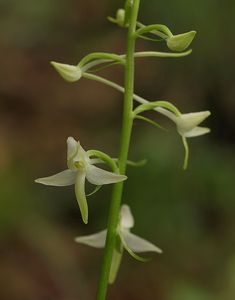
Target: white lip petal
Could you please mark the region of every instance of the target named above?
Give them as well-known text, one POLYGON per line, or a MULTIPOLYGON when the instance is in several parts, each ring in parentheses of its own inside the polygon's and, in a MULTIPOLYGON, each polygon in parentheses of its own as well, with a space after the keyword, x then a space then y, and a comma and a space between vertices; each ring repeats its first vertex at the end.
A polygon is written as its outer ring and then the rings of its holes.
POLYGON ((89 223, 88 222, 88 207, 85 192, 85 177, 86 175, 84 171, 78 171, 77 174, 75 184, 75 192, 78 204, 81 212, 82 218, 85 224, 89 223))
POLYGON ((186 132, 190 131, 195 127, 198 125, 207 118, 210 114, 210 112, 208 111, 201 111, 203 112, 199 112, 183 114, 180 116, 176 118, 176 122, 178 131, 182 134, 183 134, 186 132))
POLYGON ((162 253, 162 250, 153 244, 144 239, 137 236, 133 234, 127 230, 121 230, 120 234, 121 234, 124 240, 127 245, 132 251, 137 253, 146 252, 153 252, 162 253))
POLYGON ((121 228, 124 228, 129 229, 133 227, 134 225, 134 219, 129 206, 124 204, 125 205, 122 205, 120 213, 120 224, 121 228))
POLYGON ((99 248, 104 248, 106 239, 107 231, 108 230, 104 230, 99 232, 98 233, 86 236, 83 236, 75 238, 75 241, 78 243, 84 244, 92 247, 99 248))
POLYGON ((56 186, 64 186, 73 185, 75 182, 76 176, 76 172, 68 169, 48 177, 40 178, 36 179, 35 181, 36 183, 40 183, 45 185, 56 186))
POLYGON ((210 129, 205 127, 200 127, 198 126, 194 128, 190 131, 184 134, 184 136, 188 138, 193 137, 194 137, 206 134, 210 132, 210 129))
POLYGON ((110 172, 89 164, 86 169, 86 174, 87 180, 91 183, 95 185, 101 185, 115 183, 123 181, 128 178, 124 175, 121 175, 110 172))

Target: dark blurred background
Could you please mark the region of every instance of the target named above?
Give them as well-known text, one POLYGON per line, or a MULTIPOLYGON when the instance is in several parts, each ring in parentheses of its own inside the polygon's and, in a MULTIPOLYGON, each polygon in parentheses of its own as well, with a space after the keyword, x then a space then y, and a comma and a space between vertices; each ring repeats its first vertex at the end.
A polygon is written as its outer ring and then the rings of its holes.
MULTIPOLYGON (((106 16, 115 14, 116 9, 123 6, 123 1, 27 0, 0 0, 0 7, 0 175, 0 300, 94 300, 101 261, 102 251, 80 245, 74 243, 74 236, 92 233, 104 229, 106 225, 112 187, 106 186, 89 198, 89 226, 83 225, 72 187, 58 188, 35 185, 34 179, 55 173, 66 168, 66 140, 69 135, 80 140, 85 149, 101 149, 116 158, 119 146, 122 106, 122 96, 108 87, 83 79, 73 84, 63 81, 48 63, 53 60, 75 65, 86 54, 97 51, 125 52, 125 31, 108 22, 106 16)), ((143 299, 176 300, 233 300, 235 292, 235 205, 234 196, 235 162, 235 133, 234 118, 235 114, 234 55, 235 2, 231 0, 166 1, 142 0, 139 20, 146 24, 163 23, 170 27, 175 34, 196 29, 198 33, 193 44, 193 53, 189 57, 178 59, 144 59, 136 61, 136 92, 150 100, 167 99, 174 103, 184 112, 210 110, 213 115, 204 123, 213 130, 209 135, 189 140, 191 153, 189 168, 186 172, 182 171, 183 150, 180 139, 171 123, 160 117, 160 122, 170 129, 167 134, 140 122, 135 122, 130 154, 131 159, 149 159, 145 167, 128 169, 129 179, 125 187, 123 202, 131 206, 136 222, 133 232, 150 240, 163 249, 164 255, 154 255, 151 263, 141 264, 125 254, 116 284, 110 288, 108 299, 138 300, 143 299)), ((104 76, 122 84, 124 72, 120 66, 100 72, 104 76)), ((137 50, 167 50, 165 44, 138 40, 137 50)))

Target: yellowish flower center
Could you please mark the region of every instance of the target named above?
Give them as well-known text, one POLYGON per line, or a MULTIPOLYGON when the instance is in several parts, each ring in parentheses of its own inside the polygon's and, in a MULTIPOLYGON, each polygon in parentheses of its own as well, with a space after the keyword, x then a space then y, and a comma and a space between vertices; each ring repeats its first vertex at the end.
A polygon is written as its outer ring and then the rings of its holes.
POLYGON ((85 167, 85 166, 84 162, 80 161, 76 161, 75 163, 74 161, 74 166, 78 169, 84 169, 85 167))

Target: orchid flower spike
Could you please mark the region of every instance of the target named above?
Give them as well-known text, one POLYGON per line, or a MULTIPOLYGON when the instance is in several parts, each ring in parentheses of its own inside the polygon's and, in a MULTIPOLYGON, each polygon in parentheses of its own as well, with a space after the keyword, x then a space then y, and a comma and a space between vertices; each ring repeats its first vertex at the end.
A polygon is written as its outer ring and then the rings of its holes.
POLYGON ((45 185, 56 186, 64 186, 75 185, 75 192, 78 203, 84 223, 88 224, 88 208, 85 191, 85 178, 92 184, 99 186, 106 184, 116 183, 123 181, 127 178, 125 175, 121 175, 101 169, 93 165, 98 160, 91 159, 85 150, 81 146, 79 141, 77 141, 72 137, 67 138, 67 163, 68 169, 54 175, 38 179, 34 181, 45 185))
MULTIPOLYGON (((132 256, 138 260, 145 261, 147 259, 142 258, 134 253, 149 252, 153 252, 162 253, 162 250, 153 244, 144 239, 137 236, 131 233, 130 230, 134 225, 134 219, 129 206, 124 204, 121 208, 120 213, 120 217, 118 226, 117 230, 116 243, 113 254, 111 268, 109 276, 109 284, 113 283, 116 277, 120 264, 124 248, 132 256)), ((78 237, 74 239, 78 243, 84 244, 92 247, 99 248, 104 248, 107 234, 107 230, 104 230, 97 233, 91 235, 78 237)))
POLYGON ((178 133, 182 136, 183 143, 185 148, 185 156, 183 168, 185 169, 187 168, 189 152, 188 146, 186 138, 194 137, 206 134, 210 132, 210 128, 204 127, 197 126, 206 119, 211 114, 210 111, 204 111, 191 113, 181 114, 176 116, 175 114, 163 108, 158 107, 154 109, 172 120, 176 125, 178 133))

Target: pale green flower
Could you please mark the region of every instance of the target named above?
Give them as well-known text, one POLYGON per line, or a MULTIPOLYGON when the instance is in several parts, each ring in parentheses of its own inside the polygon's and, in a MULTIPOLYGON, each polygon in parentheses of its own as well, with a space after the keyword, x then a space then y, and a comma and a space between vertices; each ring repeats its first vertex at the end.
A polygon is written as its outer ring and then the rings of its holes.
POLYGON ((78 66, 66 64, 56 62, 52 61, 51 63, 52 65, 61 76, 67 81, 71 82, 75 82, 79 80, 82 76, 82 72, 80 67, 78 66))
MULTIPOLYGON (((144 261, 144 259, 134 253, 151 252, 163 253, 161 252, 163 251, 153 244, 142 238, 138 236, 133 234, 130 230, 134 225, 134 219, 131 212, 129 206, 124 204, 121 208, 120 213, 120 217, 118 227, 117 229, 116 246, 113 253, 111 268, 109 278, 109 282, 112 283, 114 282, 121 260, 123 252, 123 249, 126 249, 130 255, 137 259, 144 261)), ((75 238, 75 241, 92 247, 99 248, 104 248, 107 234, 107 230, 104 230, 97 233, 87 236, 83 236, 75 238)))
POLYGON ((211 113, 208 111, 203 111, 199 112, 183 114, 182 114, 174 119, 177 127, 178 132, 183 136, 188 138, 189 137, 194 137, 202 135, 207 133, 210 132, 210 128, 200 127, 196 125, 198 125, 206 119, 211 113))
POLYGON ((184 138, 200 136, 209 132, 210 132, 210 129, 208 128, 197 126, 201 123, 211 114, 210 111, 204 111, 191 113, 181 114, 177 116, 173 113, 163 108, 158 107, 155 110, 163 114, 168 117, 176 124, 177 130, 181 136, 186 137, 184 138))
POLYGON ((85 178, 92 184, 99 186, 106 184, 121 182, 127 178, 125 175, 121 175, 101 169, 93 165, 98 160, 90 159, 87 153, 82 147, 79 142, 72 137, 67 138, 67 163, 68 169, 54 175, 48 177, 42 178, 35 180, 37 182, 45 185, 58 186, 62 186, 75 185, 75 192, 76 196, 84 223, 88 223, 88 209, 85 191, 85 178))
POLYGON ((181 52, 188 48, 194 38, 196 34, 196 31, 191 31, 186 33, 185 33, 171 36, 166 39, 168 48, 173 51, 181 52))
POLYGON ((154 109, 172 120, 176 125, 178 133, 182 136, 182 138, 185 149, 184 169, 186 169, 187 168, 189 152, 188 146, 186 138, 196 137, 202 135, 206 134, 210 132, 210 128, 204 127, 197 126, 206 119, 211 114, 210 111, 204 111, 191 113, 181 114, 176 116, 176 115, 168 110, 165 109, 160 107, 158 107, 154 109))

